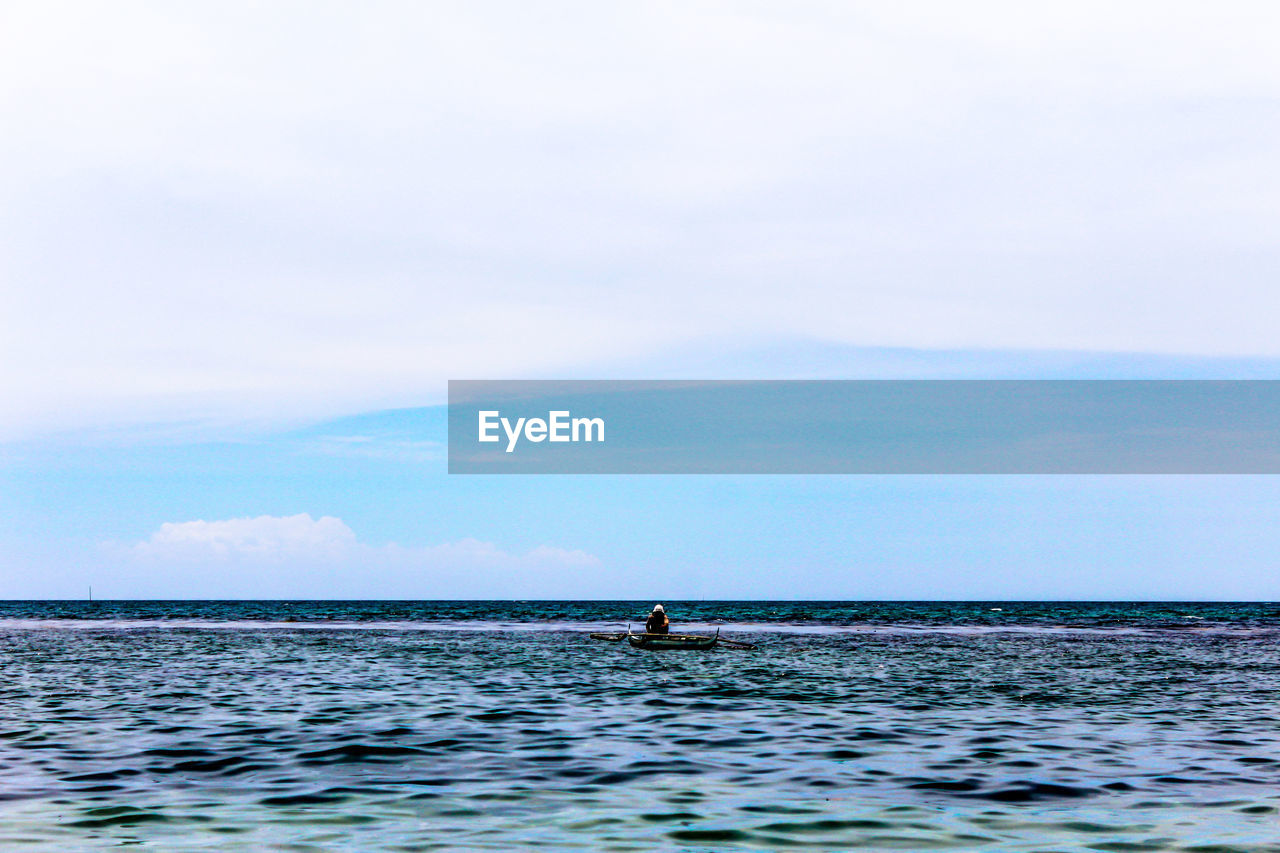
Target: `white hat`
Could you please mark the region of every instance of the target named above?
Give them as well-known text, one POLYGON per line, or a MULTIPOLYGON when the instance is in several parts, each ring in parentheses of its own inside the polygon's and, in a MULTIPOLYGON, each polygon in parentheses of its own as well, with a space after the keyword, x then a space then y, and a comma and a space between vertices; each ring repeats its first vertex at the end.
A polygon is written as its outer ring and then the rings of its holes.
POLYGON ((663 606, 661 604, 657 604, 653 607, 654 612, 664 612, 663 606))

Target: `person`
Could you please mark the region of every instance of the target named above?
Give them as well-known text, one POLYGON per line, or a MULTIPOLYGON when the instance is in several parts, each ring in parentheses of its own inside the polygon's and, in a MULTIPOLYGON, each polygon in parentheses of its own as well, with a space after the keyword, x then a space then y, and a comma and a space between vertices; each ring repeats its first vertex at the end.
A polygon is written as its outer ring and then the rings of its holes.
POLYGON ((661 604, 657 604, 647 619, 645 627, 646 633, 655 634, 668 634, 670 624, 668 619, 661 604))

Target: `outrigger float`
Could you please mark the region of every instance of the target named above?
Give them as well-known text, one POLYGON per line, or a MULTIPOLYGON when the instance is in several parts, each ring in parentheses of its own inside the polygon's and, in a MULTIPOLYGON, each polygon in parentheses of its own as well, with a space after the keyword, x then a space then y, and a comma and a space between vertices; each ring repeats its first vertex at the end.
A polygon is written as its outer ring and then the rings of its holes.
POLYGON ((717 627, 716 634, 711 636, 645 633, 635 634, 629 627, 625 633, 591 633, 589 638, 606 641, 619 641, 625 638, 633 648, 652 650, 710 650, 718 645, 733 649, 752 650, 756 648, 754 644, 738 642, 721 638, 717 627))

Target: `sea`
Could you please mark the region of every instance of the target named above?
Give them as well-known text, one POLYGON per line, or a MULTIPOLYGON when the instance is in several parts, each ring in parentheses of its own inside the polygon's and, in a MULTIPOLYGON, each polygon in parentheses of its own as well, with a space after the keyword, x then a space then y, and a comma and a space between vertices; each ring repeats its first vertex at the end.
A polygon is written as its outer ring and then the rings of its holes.
POLYGON ((663 601, 676 632, 719 634, 756 647, 657 652, 588 636, 639 629, 654 602, 0 601, 0 850, 74 851, 138 847, 167 851, 687 850, 1280 851, 1280 603, 819 602, 663 601))

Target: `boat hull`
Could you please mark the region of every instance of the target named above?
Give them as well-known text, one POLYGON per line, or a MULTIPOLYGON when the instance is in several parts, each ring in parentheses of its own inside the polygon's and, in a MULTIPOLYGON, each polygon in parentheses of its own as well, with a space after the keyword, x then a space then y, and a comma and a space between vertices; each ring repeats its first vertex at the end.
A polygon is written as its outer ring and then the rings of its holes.
POLYGON ((628 634, 627 639, 632 647, 650 650, 705 650, 713 648, 718 643, 718 630, 716 635, 709 637, 686 635, 656 634, 628 634))

